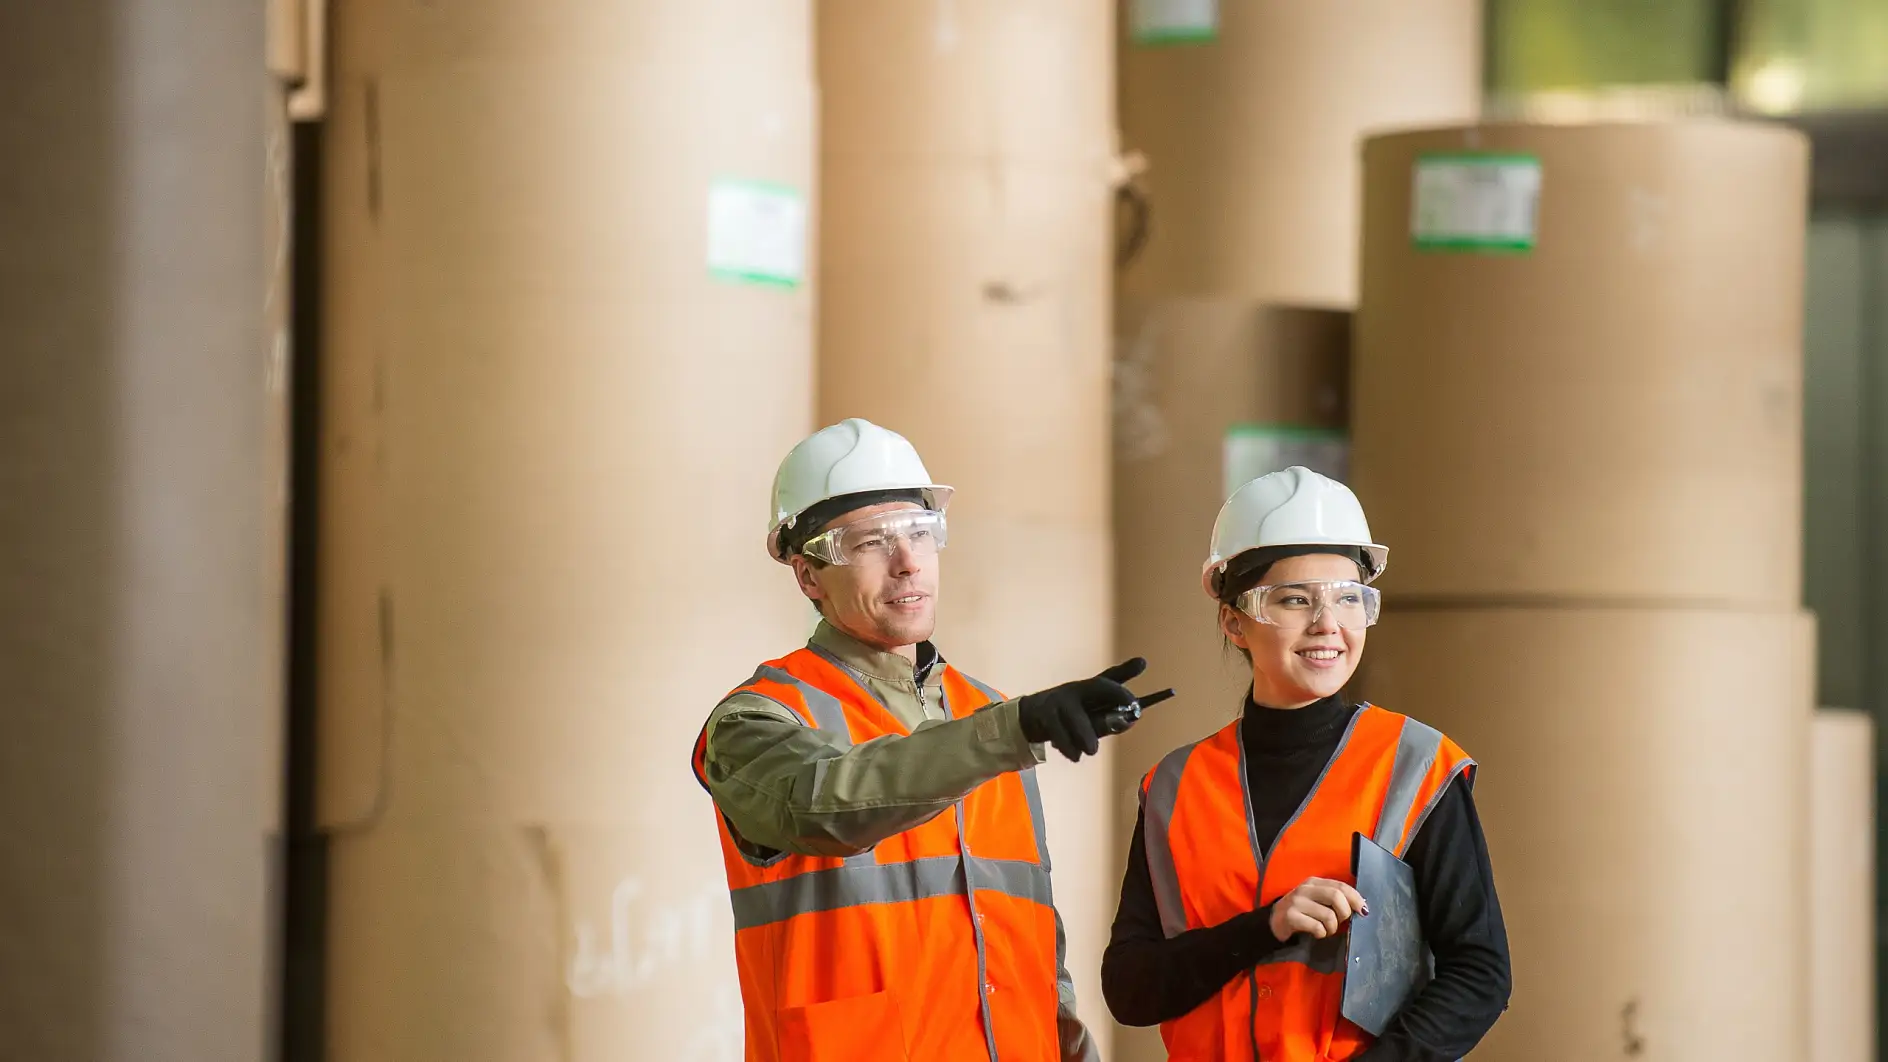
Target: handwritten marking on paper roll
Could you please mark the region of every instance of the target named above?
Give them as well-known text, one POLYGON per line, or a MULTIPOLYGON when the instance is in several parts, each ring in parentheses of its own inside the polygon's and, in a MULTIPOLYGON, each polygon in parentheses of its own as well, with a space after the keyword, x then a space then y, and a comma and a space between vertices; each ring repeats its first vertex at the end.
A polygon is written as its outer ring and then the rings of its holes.
POLYGON ((981 291, 984 299, 991 302, 1008 305, 1017 305, 1036 299, 1048 289, 1043 285, 1022 286, 1006 280, 985 281, 981 291))
POLYGON ((1646 1046, 1644 1038, 1636 1031, 1636 1021, 1639 1005, 1638 1000, 1634 999, 1627 1002, 1621 1010, 1623 1049, 1625 1056, 1634 1058, 1642 1056, 1646 1046))
POLYGON ((1171 436, 1156 395, 1154 381, 1159 352, 1156 324, 1151 320, 1144 321, 1133 336, 1117 336, 1113 369, 1112 409, 1115 447, 1123 461, 1141 461, 1159 456, 1169 448, 1171 436))
POLYGON ((716 954, 716 944, 724 935, 718 932, 717 917, 727 911, 723 890, 715 887, 701 887, 688 899, 672 904, 637 904, 645 892, 642 882, 633 877, 621 880, 612 892, 607 932, 601 934, 592 923, 579 919, 574 929, 576 944, 565 982, 573 995, 584 999, 627 995, 657 979, 665 970, 702 961, 716 954))
POLYGON ((1631 188, 1628 198, 1631 228, 1631 244, 1635 252, 1644 254, 1655 249, 1663 234, 1667 205, 1664 196, 1638 188, 1631 188))

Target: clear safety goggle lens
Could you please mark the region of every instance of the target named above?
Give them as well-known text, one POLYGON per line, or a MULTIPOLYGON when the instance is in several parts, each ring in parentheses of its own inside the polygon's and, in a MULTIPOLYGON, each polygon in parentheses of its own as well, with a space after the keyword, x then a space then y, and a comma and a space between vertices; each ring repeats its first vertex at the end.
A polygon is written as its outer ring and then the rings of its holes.
POLYGON ((1317 581, 1255 587, 1240 595, 1234 606, 1255 620, 1289 630, 1302 630, 1312 626, 1321 614, 1344 629, 1360 630, 1373 625, 1379 617, 1381 598, 1377 589, 1355 581, 1317 581))
POLYGON ((843 565, 881 562, 891 557, 902 547, 919 556, 934 555, 946 545, 948 537, 946 521, 942 513, 926 510, 896 510, 827 530, 808 541, 802 551, 805 555, 827 563, 843 565))

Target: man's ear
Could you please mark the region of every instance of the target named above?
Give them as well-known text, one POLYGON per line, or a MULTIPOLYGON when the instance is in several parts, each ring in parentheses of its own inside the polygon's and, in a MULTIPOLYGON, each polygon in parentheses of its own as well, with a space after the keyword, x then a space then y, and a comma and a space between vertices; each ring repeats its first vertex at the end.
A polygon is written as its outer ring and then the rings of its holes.
POLYGON ((806 598, 817 603, 823 599, 823 592, 819 586, 812 563, 803 555, 795 554, 788 558, 794 571, 799 588, 806 598))

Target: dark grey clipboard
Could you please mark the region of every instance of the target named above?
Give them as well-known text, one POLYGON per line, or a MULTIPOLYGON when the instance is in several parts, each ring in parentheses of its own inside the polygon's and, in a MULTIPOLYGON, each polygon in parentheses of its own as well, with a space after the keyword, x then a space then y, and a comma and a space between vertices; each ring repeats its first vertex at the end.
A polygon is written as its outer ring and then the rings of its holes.
POLYGON ((1395 1016, 1430 978, 1429 956, 1422 936, 1413 870, 1394 855, 1360 833, 1353 836, 1352 866, 1357 888, 1369 907, 1370 915, 1349 919, 1341 1015, 1374 1036, 1381 1035, 1395 1016))

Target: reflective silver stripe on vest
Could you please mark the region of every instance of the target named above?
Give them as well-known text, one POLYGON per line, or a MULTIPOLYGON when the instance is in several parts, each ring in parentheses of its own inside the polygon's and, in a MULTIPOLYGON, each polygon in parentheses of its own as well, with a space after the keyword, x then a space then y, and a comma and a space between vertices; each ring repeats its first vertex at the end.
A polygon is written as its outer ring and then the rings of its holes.
POLYGON ((1305 934, 1298 934, 1286 945, 1269 955, 1264 965, 1287 964, 1301 964, 1320 974, 1333 974, 1344 970, 1347 945, 1347 936, 1341 935, 1320 940, 1305 934))
POLYGON ((1413 719, 1405 718, 1393 762, 1390 781, 1381 809, 1373 839, 1379 845, 1400 857, 1405 837, 1404 828, 1424 781, 1434 764, 1442 742, 1442 735, 1434 729, 1413 719))
POLYGON ((1186 745, 1168 754, 1157 766, 1143 797, 1143 832, 1144 852, 1164 932, 1169 939, 1187 930, 1187 922, 1171 848, 1170 829, 1181 780, 1195 745, 1186 745))
MULTIPOLYGON (((841 703, 838 698, 778 668, 762 665, 749 681, 766 680, 795 688, 803 697, 807 711, 812 717, 816 728, 841 740, 848 746, 852 743, 850 729, 841 703)), ((775 700, 762 692, 744 687, 738 691, 775 700)))
POLYGON ((985 696, 991 704, 1001 703, 1007 699, 999 691, 959 671, 955 673, 968 684, 985 696))
POLYGON ((1046 906, 1052 904, 1050 879, 1046 869, 1037 864, 1022 860, 1002 860, 971 857, 968 863, 976 888, 1034 901, 1046 906))
POLYGON ((807 872, 788 879, 735 889, 731 893, 736 930, 778 923, 799 914, 822 912, 871 903, 894 903, 959 893, 957 857, 941 857, 888 865, 860 864, 807 872))
POLYGON ((1034 767, 1019 772, 1031 816, 1038 858, 1044 871, 1050 870, 1052 866, 1046 835, 1046 819, 1034 767))
POLYGON ((1429 815, 1458 776, 1466 776, 1472 786, 1473 777, 1472 773, 1479 765, 1471 758, 1464 757, 1441 783, 1412 820, 1406 835, 1409 841, 1413 841, 1429 815))
POLYGON ((731 894, 736 930, 771 925, 804 914, 824 912, 871 904, 910 902, 930 898, 965 895, 960 865, 966 866, 976 888, 1046 904, 1050 903, 1049 875, 1038 865, 1022 861, 966 858, 954 855, 924 858, 895 864, 861 863, 809 872, 794 877, 733 890, 731 894))

